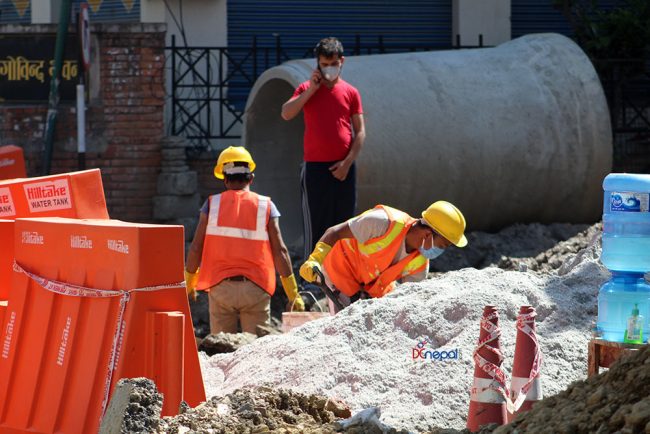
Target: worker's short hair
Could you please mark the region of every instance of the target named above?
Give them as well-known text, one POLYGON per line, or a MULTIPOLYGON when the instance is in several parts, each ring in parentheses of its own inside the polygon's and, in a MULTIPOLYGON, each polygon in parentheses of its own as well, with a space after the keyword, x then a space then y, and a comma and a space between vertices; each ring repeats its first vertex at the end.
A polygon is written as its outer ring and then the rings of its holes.
POLYGON ((224 165, 223 171, 225 180, 231 182, 249 182, 253 179, 253 175, 249 169, 249 164, 246 162, 235 162, 224 165))
POLYGON ((314 54, 317 59, 321 56, 326 58, 330 58, 337 54, 340 57, 342 57, 344 53, 343 45, 337 38, 333 37, 328 37, 320 40, 314 49, 314 54))

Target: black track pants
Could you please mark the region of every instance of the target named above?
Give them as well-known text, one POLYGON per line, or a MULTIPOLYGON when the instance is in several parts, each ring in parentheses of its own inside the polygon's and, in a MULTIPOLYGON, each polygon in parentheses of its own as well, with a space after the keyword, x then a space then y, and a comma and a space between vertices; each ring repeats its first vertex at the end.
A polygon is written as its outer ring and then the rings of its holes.
POLYGON ((302 171, 302 201, 305 247, 304 259, 308 257, 316 244, 328 228, 347 220, 355 215, 356 201, 356 164, 352 165, 345 180, 341 182, 333 176, 328 168, 336 162, 305 162, 302 171))

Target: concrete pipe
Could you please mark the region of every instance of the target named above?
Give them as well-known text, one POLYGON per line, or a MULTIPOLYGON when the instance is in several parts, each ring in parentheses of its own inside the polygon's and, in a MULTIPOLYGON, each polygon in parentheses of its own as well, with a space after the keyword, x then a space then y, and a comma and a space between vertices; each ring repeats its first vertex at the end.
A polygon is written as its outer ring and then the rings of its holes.
MULTIPOLYGON (((443 199, 454 203, 464 212, 470 230, 495 230, 516 222, 595 222, 602 209, 601 183, 612 164, 612 139, 608 107, 598 76, 588 58, 574 42, 558 34, 527 35, 492 48, 347 57, 342 73, 344 79, 357 87, 362 95, 367 129, 366 144, 358 160, 358 212, 380 203, 391 205, 416 216, 433 201, 443 199)), ((255 84, 247 102, 243 142, 258 163, 255 190, 272 197, 282 213, 282 230, 288 244, 296 248, 302 244, 302 216, 300 194, 300 169, 304 126, 302 115, 288 122, 280 118, 281 107, 300 83, 309 79, 315 59, 288 62, 265 71, 255 84)))

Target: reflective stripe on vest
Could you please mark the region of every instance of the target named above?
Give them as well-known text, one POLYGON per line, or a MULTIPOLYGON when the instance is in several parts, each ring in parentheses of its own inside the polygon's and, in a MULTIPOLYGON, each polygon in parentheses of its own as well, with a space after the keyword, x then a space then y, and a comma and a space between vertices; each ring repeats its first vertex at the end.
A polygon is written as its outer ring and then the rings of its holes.
POLYGON ((414 274, 420 271, 420 269, 426 265, 427 259, 422 255, 418 255, 410 261, 404 268, 401 275, 404 277, 414 274))
POLYGON ((266 218, 270 200, 269 197, 259 196, 259 202, 257 211, 256 224, 255 230, 250 230, 241 228, 224 226, 219 226, 218 223, 221 195, 216 195, 211 197, 210 207, 206 232, 209 235, 213 235, 254 240, 265 241, 269 239, 266 227, 266 218))
POLYGON ((374 209, 383 209, 389 217, 390 224, 388 229, 385 234, 380 237, 366 241, 365 243, 358 245, 359 252, 365 255, 370 255, 378 252, 389 246, 402 232, 406 223, 406 215, 402 212, 394 212, 398 210, 386 206, 377 205, 374 209))

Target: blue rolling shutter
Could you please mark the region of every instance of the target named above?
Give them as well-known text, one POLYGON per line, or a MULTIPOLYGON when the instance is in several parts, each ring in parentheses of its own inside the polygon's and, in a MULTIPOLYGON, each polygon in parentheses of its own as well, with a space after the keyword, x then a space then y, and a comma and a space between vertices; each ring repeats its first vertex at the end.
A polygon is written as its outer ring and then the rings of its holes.
MULTIPOLYGON (((552 0, 512 0, 511 7, 511 25, 512 39, 526 34, 551 32, 558 33, 571 37, 573 33, 566 19, 559 10, 552 6, 552 0)), ((598 0, 599 9, 605 10, 609 10, 623 3, 623 0, 598 0)))
MULTIPOLYGON (((275 48, 278 34, 282 50, 281 61, 312 56, 312 49, 321 38, 331 36, 337 37, 343 43, 346 55, 354 55, 358 36, 361 47, 371 45, 376 48, 372 51, 376 55, 380 35, 385 52, 398 52, 410 49, 439 48, 450 47, 452 40, 452 0, 403 0, 399 1, 377 0, 228 0, 228 47, 234 59, 243 60, 255 36, 259 53, 255 69, 258 74, 267 68, 276 64, 275 48)), ((235 107, 243 107, 250 85, 232 80, 229 85, 229 100, 235 107)), ((252 59, 247 58, 241 68, 254 77, 252 59)))
POLYGON ((341 40, 345 46, 352 48, 358 33, 363 41, 376 42, 378 35, 383 35, 385 45, 403 45, 448 47, 451 43, 451 0, 403 0, 398 2, 383 0, 340 0, 320 1, 298 0, 229 0, 228 5, 228 39, 230 47, 249 47, 253 36, 257 36, 260 45, 274 46, 275 40, 273 34, 279 34, 284 47, 303 51, 314 46, 319 39, 329 36, 335 36, 341 40))

